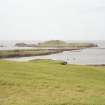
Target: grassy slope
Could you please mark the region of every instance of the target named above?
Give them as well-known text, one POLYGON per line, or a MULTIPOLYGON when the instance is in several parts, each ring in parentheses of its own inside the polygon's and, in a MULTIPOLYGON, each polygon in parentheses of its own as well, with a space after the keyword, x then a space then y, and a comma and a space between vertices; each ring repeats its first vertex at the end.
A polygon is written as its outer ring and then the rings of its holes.
POLYGON ((67 65, 60 65, 59 63, 50 61, 46 61, 28 62, 23 63, 17 62, 0 61, 0 105, 105 105, 105 68, 103 67, 91 67, 87 66, 67 65))

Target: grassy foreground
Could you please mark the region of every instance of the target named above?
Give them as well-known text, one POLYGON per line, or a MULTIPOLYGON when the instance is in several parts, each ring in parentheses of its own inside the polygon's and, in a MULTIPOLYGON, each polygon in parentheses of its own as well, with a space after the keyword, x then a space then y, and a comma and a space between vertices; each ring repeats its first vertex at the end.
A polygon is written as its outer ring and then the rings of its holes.
POLYGON ((18 62, 0 61, 0 105, 105 105, 105 68, 103 67, 91 67, 87 66, 71 65, 62 65, 55 61, 43 60, 42 61, 38 61, 34 62, 35 61, 27 62, 18 62))

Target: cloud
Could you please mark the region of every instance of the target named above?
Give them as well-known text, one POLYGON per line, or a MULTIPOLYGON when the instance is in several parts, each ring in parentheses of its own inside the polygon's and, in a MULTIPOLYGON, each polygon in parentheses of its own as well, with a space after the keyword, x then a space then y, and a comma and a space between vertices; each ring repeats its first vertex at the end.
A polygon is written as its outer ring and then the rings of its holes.
POLYGON ((46 39, 72 39, 80 40, 82 39, 86 40, 87 39, 104 39, 105 33, 105 4, 104 0, 3 0, 1 1, 0 2, 0 39, 20 39, 18 40, 25 39, 35 40, 46 39))

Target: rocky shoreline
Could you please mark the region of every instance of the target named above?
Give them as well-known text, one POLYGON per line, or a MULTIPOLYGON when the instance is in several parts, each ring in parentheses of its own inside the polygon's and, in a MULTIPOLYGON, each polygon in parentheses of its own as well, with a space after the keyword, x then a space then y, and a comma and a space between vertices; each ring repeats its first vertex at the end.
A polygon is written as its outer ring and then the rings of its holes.
POLYGON ((91 65, 87 65, 89 66, 100 67, 105 67, 105 64, 95 64, 91 65))

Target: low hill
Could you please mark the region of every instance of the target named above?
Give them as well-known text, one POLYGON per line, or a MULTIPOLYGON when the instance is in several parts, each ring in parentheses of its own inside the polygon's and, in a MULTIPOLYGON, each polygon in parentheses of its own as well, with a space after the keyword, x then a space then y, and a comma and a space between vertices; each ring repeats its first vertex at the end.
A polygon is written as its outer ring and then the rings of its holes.
POLYGON ((40 46, 52 47, 63 46, 67 46, 68 45, 65 41, 57 40, 49 40, 51 41, 46 41, 42 43, 39 43, 39 47, 40 46))
POLYGON ((49 40, 51 41, 46 41, 42 43, 40 43, 39 42, 38 47, 75 47, 79 48, 90 47, 97 47, 97 45, 92 43, 68 43, 64 41, 58 40, 49 40))

